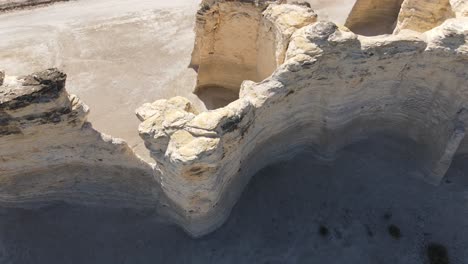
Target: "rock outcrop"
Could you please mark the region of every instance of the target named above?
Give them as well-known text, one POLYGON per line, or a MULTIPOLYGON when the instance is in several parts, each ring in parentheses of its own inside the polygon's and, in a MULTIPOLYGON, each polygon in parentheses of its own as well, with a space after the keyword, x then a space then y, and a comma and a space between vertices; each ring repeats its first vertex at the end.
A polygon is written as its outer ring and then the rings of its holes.
POLYGON ((464 0, 450 0, 450 4, 452 9, 455 13, 456 17, 467 17, 468 15, 468 1, 464 0))
MULTIPOLYGON (((238 92, 238 98, 225 106, 208 111, 195 108, 188 99, 177 97, 144 105, 136 111, 141 122, 139 132, 156 163, 148 164, 140 160, 123 141, 106 136, 94 130, 86 120, 88 109, 76 96, 67 94, 64 88, 66 75, 53 69, 23 77, 0 76, 0 203, 28 203, 33 201, 70 200, 88 204, 98 201, 117 201, 118 206, 139 206, 159 208, 194 237, 213 231, 223 223, 254 173, 271 163, 290 158, 306 148, 313 149, 318 159, 333 160, 341 148, 371 136, 382 135, 405 138, 415 143, 414 158, 419 167, 410 174, 424 182, 438 185, 456 154, 468 153, 468 139, 465 134, 468 117, 468 43, 468 18, 464 17, 464 1, 451 1, 454 17, 423 33, 414 30, 402 30, 395 34, 371 37, 357 35, 345 27, 326 21, 316 22, 316 14, 305 5, 284 5, 267 1, 221 0, 205 0, 197 16, 196 39, 192 62, 199 75, 196 89, 211 87, 238 92)), ((419 27, 415 19, 406 11, 401 13, 406 28, 419 27)), ((384 10, 395 12, 396 1, 387 0, 392 6, 380 6, 374 15, 384 10)))
MULTIPOLYGON (((429 183, 438 184, 447 170, 454 154, 466 152, 468 143, 464 136, 468 101, 466 86, 467 80, 468 46, 466 42, 468 25, 465 18, 447 20, 440 26, 423 34, 412 32, 370 38, 357 35, 330 22, 319 22, 293 29, 287 45, 274 46, 276 59, 283 53, 283 47, 287 47, 284 62, 276 60, 277 69, 268 77, 260 82, 244 81, 240 88, 240 98, 225 107, 196 114, 188 100, 181 98, 159 101, 141 108, 137 111, 142 121, 140 132, 160 168, 163 189, 180 217, 179 222, 187 231, 196 236, 212 231, 225 220, 244 187, 254 173, 268 164, 290 157, 305 147, 312 147, 320 159, 333 159, 338 150, 351 143, 376 134, 387 134, 410 139, 422 147, 414 152, 421 169, 411 174, 429 183)), ((285 10, 296 7, 270 5, 263 13, 263 17, 270 17, 274 10, 285 10)), ((204 67, 203 63, 212 64, 210 60, 199 60, 199 70, 204 67)), ((229 68, 220 68, 215 71, 226 71, 219 76, 230 74, 229 68)), ((197 40, 206 38, 198 35, 197 40)), ((232 9, 232 3, 226 3, 232 9)))
POLYGON ((398 22, 395 29, 395 34, 405 29, 408 29, 420 32, 424 32, 442 24, 446 20, 455 16, 449 0, 405 0, 402 5, 400 13, 398 17, 398 22))
POLYGON ((386 0, 382 1, 372 0, 357 0, 356 3, 348 17, 345 25, 357 34, 370 36, 395 33, 396 34, 403 30, 412 30, 422 33, 440 25, 449 18, 460 17, 466 17, 468 13, 468 3, 464 0, 386 0))
MULTIPOLYGON (((66 75, 54 68, 22 77, 5 76, 0 91, 0 186, 0 204, 12 203, 17 204, 42 201, 52 199, 67 200, 72 199, 87 203, 98 200, 103 196, 109 196, 132 193, 130 186, 134 184, 151 186, 159 188, 153 178, 152 166, 141 161, 124 141, 97 132, 86 120, 89 108, 73 95, 69 95, 65 89, 66 75), (111 179, 104 175, 88 175, 96 168, 100 168, 104 171, 116 171, 117 166, 134 174, 117 179, 111 179), (75 189, 84 185, 91 186, 94 191, 75 189), (63 172, 65 167, 71 169, 67 173, 63 172), (71 168, 81 171, 78 175, 71 168), (37 175, 33 179, 30 175, 37 175)), ((139 196, 137 191, 134 195, 136 201, 139 196)))

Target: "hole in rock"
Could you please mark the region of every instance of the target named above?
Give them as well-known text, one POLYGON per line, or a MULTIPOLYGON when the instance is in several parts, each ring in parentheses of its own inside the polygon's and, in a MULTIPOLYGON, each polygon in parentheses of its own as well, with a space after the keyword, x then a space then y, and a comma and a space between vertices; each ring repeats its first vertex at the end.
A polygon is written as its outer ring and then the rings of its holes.
POLYGON ((215 4, 203 12, 199 20, 205 21, 196 26, 196 30, 199 37, 196 41, 192 56, 191 67, 197 71, 197 84, 194 92, 204 103, 208 110, 222 107, 239 98, 240 86, 244 80, 259 82, 270 76, 277 67, 282 62, 284 54, 276 55, 277 47, 282 44, 276 33, 276 26, 263 16, 260 8, 252 7, 252 3, 246 2, 244 3, 225 3, 222 8, 215 4))
POLYGON ((36 210, 4 209, 0 210, 0 258, 3 263, 46 263, 51 264, 74 263, 221 263, 358 263, 363 264, 426 263, 428 258, 435 259, 431 264, 441 264, 448 251, 452 263, 464 263, 468 241, 466 198, 468 166, 465 157, 457 157, 447 175, 453 183, 434 187, 408 175, 417 165, 413 144, 404 140, 383 138, 377 138, 359 142, 343 149, 334 161, 318 161, 310 151, 303 151, 290 161, 276 163, 258 172, 250 183, 225 224, 215 232, 199 239, 190 238, 178 228, 163 221, 154 210, 118 209, 91 206, 83 207, 64 204, 36 210), (405 231, 404 238, 397 242, 387 234, 388 221, 381 216, 392 212, 391 222, 405 231), (321 224, 329 228, 327 239, 323 239, 318 231, 321 224), (445 250, 427 245, 434 241, 444 245, 445 250))
POLYGON ((357 0, 350 13, 346 21, 345 26, 355 33, 366 36, 372 36, 384 34, 392 34, 396 26, 396 25, 403 0, 357 0))

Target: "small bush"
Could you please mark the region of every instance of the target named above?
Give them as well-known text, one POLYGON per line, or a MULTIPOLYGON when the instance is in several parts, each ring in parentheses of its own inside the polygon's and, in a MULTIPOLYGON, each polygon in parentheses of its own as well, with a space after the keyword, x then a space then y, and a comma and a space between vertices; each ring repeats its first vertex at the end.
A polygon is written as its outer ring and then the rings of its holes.
POLYGON ((388 231, 391 236, 396 239, 400 239, 401 237, 401 232, 399 228, 395 225, 391 225, 388 227, 388 231))
POLYGON ((323 225, 322 224, 319 228, 319 234, 323 237, 327 237, 329 235, 329 231, 327 227, 323 225))
POLYGON ((430 264, 449 264, 449 260, 448 253, 447 249, 443 245, 435 243, 432 243, 427 246, 427 255, 429 259, 430 264))

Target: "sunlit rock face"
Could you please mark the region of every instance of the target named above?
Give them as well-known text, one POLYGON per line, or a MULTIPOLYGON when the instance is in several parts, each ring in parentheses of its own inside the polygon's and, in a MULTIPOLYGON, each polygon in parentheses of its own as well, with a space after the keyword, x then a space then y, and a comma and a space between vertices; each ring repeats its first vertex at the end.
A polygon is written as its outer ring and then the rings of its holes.
POLYGON ((455 16, 454 9, 453 11, 449 0, 425 0, 421 1, 407 0, 402 3, 401 11, 398 17, 398 21, 395 30, 395 34, 402 30, 407 29, 422 32, 429 30, 436 26, 438 26, 446 20, 455 16))
MULTIPOLYGON (((423 34, 411 32, 369 38, 357 35, 330 22, 319 22, 299 27, 290 26, 291 33, 280 38, 285 44, 273 46, 277 67, 270 76, 259 82, 244 81, 240 87, 240 98, 225 107, 197 114, 186 99, 181 98, 159 101, 138 110, 142 123, 140 132, 161 170, 161 181, 164 191, 173 203, 180 224, 194 236, 202 235, 215 229, 225 220, 244 187, 255 172, 269 164, 292 156, 306 146, 312 146, 320 159, 333 159, 337 151, 349 144, 377 134, 387 134, 407 138, 420 146, 414 153, 418 160, 419 168, 409 174, 435 185, 440 182, 456 153, 466 152, 465 126, 468 116, 466 82, 467 43, 467 18, 447 19, 443 24, 423 34), (284 53, 284 63, 279 55, 284 53)), ((298 7, 270 5, 261 15, 269 18, 274 10, 286 10, 298 7)), ((199 53, 194 52, 201 75, 205 63, 210 66, 211 60, 199 60, 199 53)), ((216 82, 223 83, 226 72, 212 77, 216 82)), ((205 39, 204 31, 197 31, 197 41, 205 39)), ((220 57, 232 51, 220 49, 216 55, 220 57)), ((232 9, 234 4, 219 1, 218 8, 225 4, 232 9)), ((295 19, 283 19, 281 23, 294 23, 295 19)), ((307 12, 298 13, 305 21, 307 12)), ((247 7, 238 3, 241 11, 247 7)), ((209 75, 205 75, 203 81, 209 80, 209 75)), ((223 67, 217 67, 216 71, 223 71, 223 67)), ((229 84, 233 88, 236 82, 229 84)))

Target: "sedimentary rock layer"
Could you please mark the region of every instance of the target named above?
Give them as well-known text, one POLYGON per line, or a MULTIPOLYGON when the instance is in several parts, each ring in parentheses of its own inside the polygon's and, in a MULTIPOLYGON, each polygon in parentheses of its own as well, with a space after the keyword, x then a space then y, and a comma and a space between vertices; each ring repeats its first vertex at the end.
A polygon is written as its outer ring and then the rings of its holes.
POLYGON ((444 175, 455 153, 467 152, 468 142, 464 137, 467 118, 467 54, 467 18, 448 19, 440 26, 423 34, 409 33, 379 37, 362 37, 328 22, 317 22, 299 29, 292 34, 283 63, 267 78, 260 82, 245 81, 242 85, 239 99, 222 108, 197 114, 187 99, 175 98, 146 105, 137 111, 142 121, 140 132, 160 168, 163 189, 175 206, 179 223, 195 236, 204 234, 214 229, 223 222, 249 179, 256 171, 273 162, 290 157, 306 146, 313 146, 319 158, 332 159, 337 151, 348 144, 376 134, 387 134, 408 138, 421 147, 414 152, 421 169, 411 173, 429 183, 438 184, 444 175))
POLYGON ((68 0, 0 0, 0 12, 8 11, 8 10, 25 8, 34 6, 50 4, 52 3, 59 2, 70 1, 68 0))

